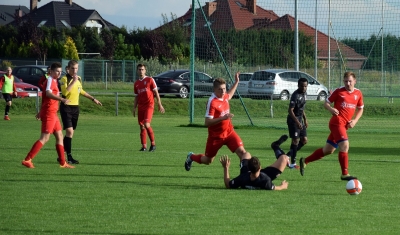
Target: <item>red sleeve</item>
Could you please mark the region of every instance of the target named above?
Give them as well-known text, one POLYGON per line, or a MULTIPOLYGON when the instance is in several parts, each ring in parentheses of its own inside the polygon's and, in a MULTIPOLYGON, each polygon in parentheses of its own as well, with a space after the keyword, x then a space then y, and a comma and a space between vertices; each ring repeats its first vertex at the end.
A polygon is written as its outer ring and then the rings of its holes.
POLYGON ((17 90, 16 89, 16 85, 14 81, 13 84, 13 91, 16 92, 17 90))
POLYGON ((138 95, 136 94, 138 94, 136 87, 136 81, 134 84, 134 94, 138 95))
POLYGON ((357 107, 363 107, 364 105, 363 100, 363 96, 361 92, 359 92, 360 96, 360 99, 358 100, 357 107))
POLYGON ((338 89, 335 89, 328 98, 327 100, 331 103, 333 103, 337 98, 338 92, 339 94, 338 89))
POLYGON ((38 83, 38 87, 42 90, 44 90, 45 86, 44 88, 44 84, 47 78, 44 76, 42 76, 39 81, 38 83))
POLYGON ((153 78, 151 76, 150 79, 151 77, 151 82, 150 87, 151 91, 152 91, 157 88, 157 86, 153 78))
POLYGON ((0 79, 0 89, 1 89, 3 85, 5 80, 3 79, 5 79, 3 75, 0 79))

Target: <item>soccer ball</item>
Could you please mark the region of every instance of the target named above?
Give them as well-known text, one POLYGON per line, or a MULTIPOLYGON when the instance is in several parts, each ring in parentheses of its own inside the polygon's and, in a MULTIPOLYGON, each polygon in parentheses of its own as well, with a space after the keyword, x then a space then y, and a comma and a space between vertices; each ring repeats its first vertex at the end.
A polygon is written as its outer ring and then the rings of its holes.
POLYGON ((362 189, 362 185, 360 181, 356 179, 355 179, 348 181, 348 182, 346 186, 346 191, 351 195, 357 195, 361 193, 362 189))

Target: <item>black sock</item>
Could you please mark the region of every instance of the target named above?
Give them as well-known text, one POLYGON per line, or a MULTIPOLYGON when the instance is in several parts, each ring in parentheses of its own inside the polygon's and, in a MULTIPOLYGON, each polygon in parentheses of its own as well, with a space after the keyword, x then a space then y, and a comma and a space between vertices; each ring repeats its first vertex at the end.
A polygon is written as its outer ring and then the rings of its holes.
POLYGON ((277 160, 281 155, 285 154, 283 150, 281 148, 277 147, 275 147, 274 150, 275 156, 277 160))
POLYGON ((298 145, 291 144, 290 148, 291 156, 290 154, 291 160, 291 164, 294 164, 296 161, 296 157, 297 153, 298 145))
POLYGON ((297 147, 297 151, 299 151, 304 145, 304 143, 300 141, 297 147))
POLYGON ((5 107, 5 115, 6 117, 9 113, 10 107, 11 106, 7 105, 5 107))
POLYGON ((71 152, 72 138, 68 137, 65 136, 63 140, 64 145, 64 149, 67 154, 67 157, 70 158, 71 156, 71 152))

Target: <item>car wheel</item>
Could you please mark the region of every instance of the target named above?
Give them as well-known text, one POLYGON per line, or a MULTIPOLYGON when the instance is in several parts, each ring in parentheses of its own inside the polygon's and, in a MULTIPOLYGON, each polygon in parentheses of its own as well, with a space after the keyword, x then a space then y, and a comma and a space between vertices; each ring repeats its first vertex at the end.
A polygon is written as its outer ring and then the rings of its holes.
POLYGON ((181 86, 183 87, 180 87, 179 91, 179 95, 177 95, 178 97, 183 98, 187 98, 188 96, 188 88, 185 86, 181 86))
POLYGON ((280 100, 288 100, 289 98, 289 93, 286 91, 282 91, 280 95, 280 100))
POLYGON ((326 92, 322 91, 318 94, 317 100, 322 101, 326 100, 327 96, 326 92))

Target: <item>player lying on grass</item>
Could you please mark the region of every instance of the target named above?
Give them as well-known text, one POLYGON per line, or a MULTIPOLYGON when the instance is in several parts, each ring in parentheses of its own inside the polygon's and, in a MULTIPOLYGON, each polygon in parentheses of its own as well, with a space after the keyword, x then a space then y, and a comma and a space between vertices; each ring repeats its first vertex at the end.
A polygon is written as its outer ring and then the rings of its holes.
POLYGON ((281 185, 274 185, 272 181, 276 179, 284 170, 288 163, 289 158, 279 146, 288 138, 285 134, 280 139, 272 143, 271 146, 275 153, 277 160, 271 165, 267 167, 262 169, 259 159, 253 155, 250 159, 242 159, 241 164, 240 175, 230 180, 229 169, 230 165, 230 161, 229 156, 225 155, 220 158, 220 162, 224 169, 224 181, 226 188, 231 189, 237 188, 248 189, 280 190, 284 190, 288 188, 288 182, 285 180, 282 181, 281 185))

